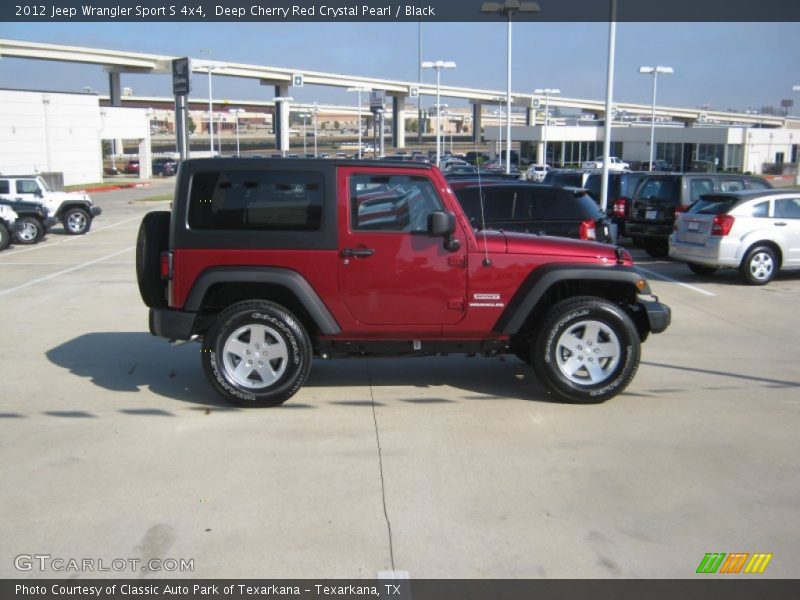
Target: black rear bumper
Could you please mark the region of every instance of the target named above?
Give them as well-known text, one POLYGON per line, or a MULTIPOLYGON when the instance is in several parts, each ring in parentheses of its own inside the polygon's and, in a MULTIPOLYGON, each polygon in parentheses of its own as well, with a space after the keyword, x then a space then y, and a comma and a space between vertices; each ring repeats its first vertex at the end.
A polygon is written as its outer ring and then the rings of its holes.
POLYGON ((189 340, 191 337, 196 317, 196 313, 165 308, 150 308, 149 315, 149 328, 152 335, 166 338, 172 340, 189 340))
POLYGON ((655 238, 666 240, 672 233, 674 222, 658 222, 632 221, 628 220, 625 225, 625 232, 628 237, 655 238))

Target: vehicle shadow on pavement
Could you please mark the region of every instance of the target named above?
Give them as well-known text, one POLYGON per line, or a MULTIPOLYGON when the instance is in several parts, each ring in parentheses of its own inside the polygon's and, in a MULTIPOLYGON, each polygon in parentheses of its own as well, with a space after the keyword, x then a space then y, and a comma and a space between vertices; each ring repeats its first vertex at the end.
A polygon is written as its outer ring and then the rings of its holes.
POLYGON ((462 354, 442 357, 371 358, 331 360, 316 360, 305 387, 340 387, 362 385, 376 388, 376 400, 384 400, 383 387, 405 388, 413 391, 409 393, 402 389, 392 391, 390 397, 401 396, 400 401, 419 404, 428 403, 445 403, 465 401, 487 401, 511 399, 529 401, 554 402, 539 384, 531 368, 518 359, 511 355, 488 358, 484 357, 467 357, 462 354))
MULTIPOLYGON (((545 402, 553 401, 536 380, 531 368, 511 355, 490 358, 455 355, 444 357, 429 357, 314 360, 306 388, 365 386, 406 388, 392 392, 392 398, 411 403, 446 403, 466 401, 486 401, 509 399, 545 402)), ((117 400, 130 400, 130 395, 146 390, 158 395, 196 405, 200 408, 232 408, 216 394, 204 376, 200 362, 200 343, 191 343, 173 347, 164 340, 143 332, 96 332, 79 336, 47 351, 46 356, 52 363, 106 390, 118 393, 117 400)), ((356 404, 339 402, 348 406, 372 406, 361 402, 356 404)), ((375 403, 384 399, 381 392, 375 403)))
POLYGON ((51 362, 77 376, 90 379, 93 384, 110 391, 125 394, 134 394, 146 389, 157 395, 207 407, 229 407, 214 391, 204 377, 199 358, 201 346, 195 342, 174 348, 163 339, 154 337, 145 332, 97 332, 79 336, 47 351, 46 356, 51 362))

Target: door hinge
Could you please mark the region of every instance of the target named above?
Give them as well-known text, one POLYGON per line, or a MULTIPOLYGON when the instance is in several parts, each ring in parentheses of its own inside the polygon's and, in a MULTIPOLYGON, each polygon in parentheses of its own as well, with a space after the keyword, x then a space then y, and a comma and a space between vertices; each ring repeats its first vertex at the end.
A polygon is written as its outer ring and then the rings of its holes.
POLYGON ((466 262, 465 255, 455 255, 453 256, 449 256, 447 261, 449 266, 461 268, 466 268, 466 262))

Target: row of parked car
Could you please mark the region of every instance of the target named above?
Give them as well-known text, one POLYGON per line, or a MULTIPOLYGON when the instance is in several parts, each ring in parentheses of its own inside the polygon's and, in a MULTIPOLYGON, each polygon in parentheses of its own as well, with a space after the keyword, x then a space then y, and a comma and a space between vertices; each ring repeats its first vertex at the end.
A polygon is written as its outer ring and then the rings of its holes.
POLYGON ((89 196, 82 192, 67 192, 51 190, 43 178, 36 175, 0 175, 0 251, 12 243, 27 244, 36 244, 56 225, 61 224, 68 235, 83 235, 90 229, 93 219, 101 213, 101 208, 94 204, 89 196))
POLYGON ((618 170, 609 173, 608 210, 604 215, 599 208, 602 174, 598 169, 565 170, 547 167, 537 183, 502 181, 485 172, 480 181, 473 175, 449 174, 448 178, 465 211, 477 226, 611 242, 620 237, 630 237, 633 244, 642 247, 653 257, 670 257, 685 262, 694 273, 707 276, 723 268, 737 268, 745 282, 755 285, 767 284, 782 269, 800 268, 800 190, 776 190, 763 177, 728 173, 683 173, 618 170))

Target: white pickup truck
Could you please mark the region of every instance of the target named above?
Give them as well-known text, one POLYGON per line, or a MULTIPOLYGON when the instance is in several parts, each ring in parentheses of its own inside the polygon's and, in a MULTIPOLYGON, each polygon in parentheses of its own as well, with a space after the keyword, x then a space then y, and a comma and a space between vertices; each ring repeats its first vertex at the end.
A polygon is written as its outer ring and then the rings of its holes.
MULTIPOLYGON (((616 157, 609 157, 609 170, 614 171, 622 171, 631 169, 629 163, 624 162, 620 159, 616 157)), ((604 164, 604 157, 601 156, 589 161, 582 162, 582 168, 587 169, 602 169, 604 164)))

